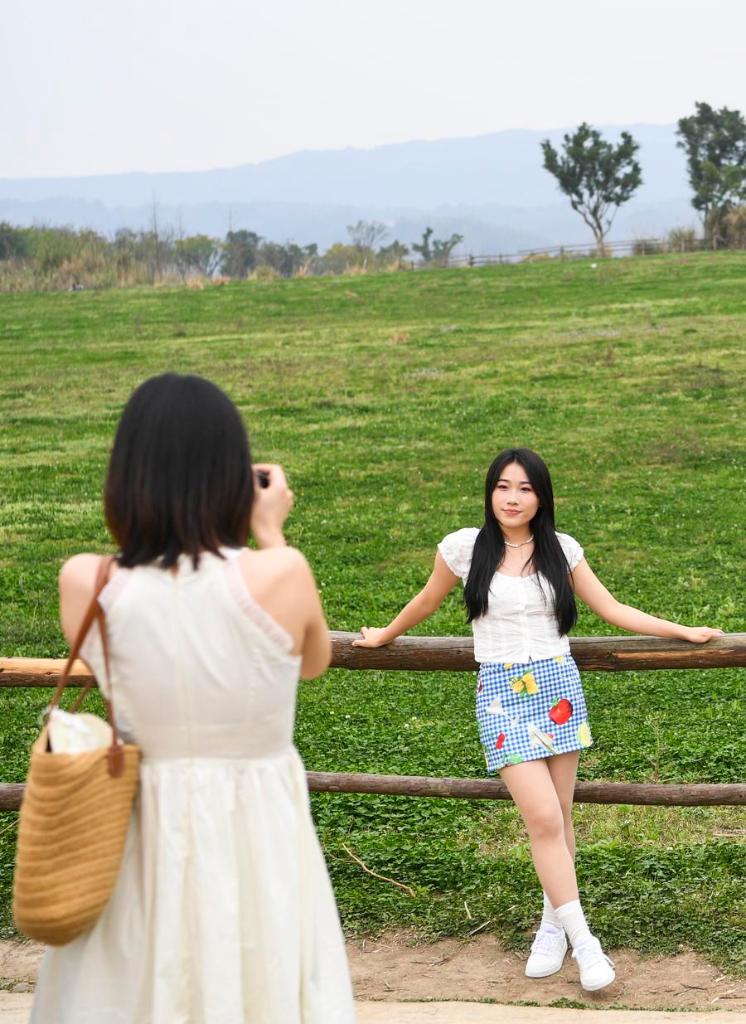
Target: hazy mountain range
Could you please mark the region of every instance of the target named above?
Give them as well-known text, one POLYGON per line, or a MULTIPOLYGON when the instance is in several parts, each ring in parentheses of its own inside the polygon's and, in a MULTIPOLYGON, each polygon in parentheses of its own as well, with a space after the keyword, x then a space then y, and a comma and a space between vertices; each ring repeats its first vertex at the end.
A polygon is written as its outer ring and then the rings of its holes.
MULTIPOLYGON (((439 236, 456 231, 466 236, 462 249, 476 253, 507 252, 544 245, 588 241, 590 233, 543 167, 539 141, 548 136, 557 145, 564 131, 507 131, 470 138, 395 144, 360 150, 304 151, 254 164, 197 172, 131 173, 73 178, 0 179, 0 219, 17 224, 67 224, 111 233, 119 227, 147 227, 156 208, 159 223, 190 234, 200 232, 222 237, 229 228, 248 228, 274 241, 317 242, 322 250, 335 241, 347 241, 346 225, 361 219, 385 221, 389 228, 389 240, 416 241, 428 223, 439 236)), ((624 127, 639 141, 644 184, 636 195, 618 214, 610 238, 657 236, 676 226, 698 224, 690 202, 683 152, 676 147, 675 125, 632 125, 601 128, 606 137, 615 138, 624 127)))

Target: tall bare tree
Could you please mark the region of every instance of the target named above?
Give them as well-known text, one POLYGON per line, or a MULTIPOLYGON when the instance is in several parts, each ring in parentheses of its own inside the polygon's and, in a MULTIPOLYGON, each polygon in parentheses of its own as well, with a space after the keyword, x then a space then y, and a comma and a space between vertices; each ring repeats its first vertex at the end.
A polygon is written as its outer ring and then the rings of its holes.
POLYGON ((347 231, 353 245, 361 251, 370 252, 388 235, 388 229, 383 222, 359 220, 356 224, 347 226, 347 231))

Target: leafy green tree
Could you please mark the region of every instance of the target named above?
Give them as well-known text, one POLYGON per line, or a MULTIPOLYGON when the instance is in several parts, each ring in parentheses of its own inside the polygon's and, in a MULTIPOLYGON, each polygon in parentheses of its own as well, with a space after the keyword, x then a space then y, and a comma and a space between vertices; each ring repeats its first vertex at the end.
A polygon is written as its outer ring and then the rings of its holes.
POLYGON ((395 239, 392 243, 379 249, 376 255, 378 264, 383 267, 394 265, 400 269, 404 261, 409 254, 409 247, 395 239))
POLYGON ((640 163, 634 157, 640 146, 628 132, 622 132, 617 147, 603 138, 599 131, 584 122, 572 133, 563 136, 563 150, 560 154, 547 139, 541 143, 544 160, 543 167, 556 178, 561 191, 568 196, 572 207, 592 230, 599 253, 604 254, 604 239, 610 228, 618 208, 629 200, 642 182, 640 163))
POLYGON ((454 233, 447 239, 440 239, 434 238, 432 241, 432 262, 439 266, 447 266, 451 253, 455 247, 463 241, 464 236, 460 234, 454 233))
POLYGON ((335 241, 325 252, 321 258, 321 267, 323 271, 332 274, 341 274, 352 267, 362 267, 364 256, 356 246, 335 241))
POLYGON ((463 236, 455 233, 447 239, 432 238, 434 230, 428 226, 423 233, 421 243, 413 243, 411 247, 413 251, 418 253, 425 264, 432 264, 440 266, 446 266, 452 250, 463 241, 463 236))
POLYGON ((215 240, 204 234, 200 234, 177 240, 174 244, 174 254, 178 270, 184 278, 192 271, 207 277, 212 277, 220 265, 222 257, 221 245, 215 240))
POLYGON ((24 258, 28 252, 28 245, 26 235, 22 229, 17 228, 6 222, 0 222, 0 261, 5 260, 19 260, 24 258))
POLYGON ((261 242, 261 237, 251 231, 242 229, 237 231, 229 231, 226 235, 222 248, 221 270, 223 274, 235 279, 244 279, 257 266, 258 249, 261 242))
POLYGON ((678 120, 677 134, 679 138, 677 146, 686 152, 689 179, 693 192, 692 204, 702 215, 706 241, 717 246, 722 239, 725 217, 733 207, 746 198, 746 121, 740 111, 723 108, 716 110, 706 103, 696 102, 696 114, 678 120))
POLYGON ((263 242, 258 252, 257 264, 271 267, 284 277, 290 277, 313 262, 318 254, 318 246, 314 243, 307 246, 300 246, 293 242, 289 242, 284 245, 273 242, 263 242))
POLYGON ((423 233, 420 243, 412 243, 411 247, 413 251, 419 254, 423 262, 430 263, 433 257, 433 252, 430 243, 430 239, 433 234, 433 229, 428 226, 423 233))

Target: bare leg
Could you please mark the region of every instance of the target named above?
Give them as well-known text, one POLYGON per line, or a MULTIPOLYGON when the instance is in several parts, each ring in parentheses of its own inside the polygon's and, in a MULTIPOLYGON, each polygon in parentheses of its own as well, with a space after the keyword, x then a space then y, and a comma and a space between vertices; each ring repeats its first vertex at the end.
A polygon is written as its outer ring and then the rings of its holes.
POLYGON ((546 762, 552 779, 553 784, 558 796, 563 816, 565 837, 567 846, 574 859, 576 848, 572 815, 574 791, 579 758, 579 750, 549 757, 546 762))
POLYGON ((573 856, 566 839, 565 820, 560 799, 547 762, 567 755, 558 755, 553 758, 536 760, 507 766, 501 770, 501 776, 522 816, 529 835, 534 865, 539 879, 553 906, 558 907, 578 899, 578 893, 573 856))

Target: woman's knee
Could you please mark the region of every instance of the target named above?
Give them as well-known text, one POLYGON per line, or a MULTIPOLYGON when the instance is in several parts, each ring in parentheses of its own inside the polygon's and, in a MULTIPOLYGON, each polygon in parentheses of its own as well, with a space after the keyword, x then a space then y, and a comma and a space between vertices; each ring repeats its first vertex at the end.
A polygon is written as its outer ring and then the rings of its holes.
POLYGON ((564 836, 566 826, 562 811, 558 804, 553 805, 549 804, 533 808, 524 815, 524 820, 531 840, 541 840, 556 839, 564 836))

